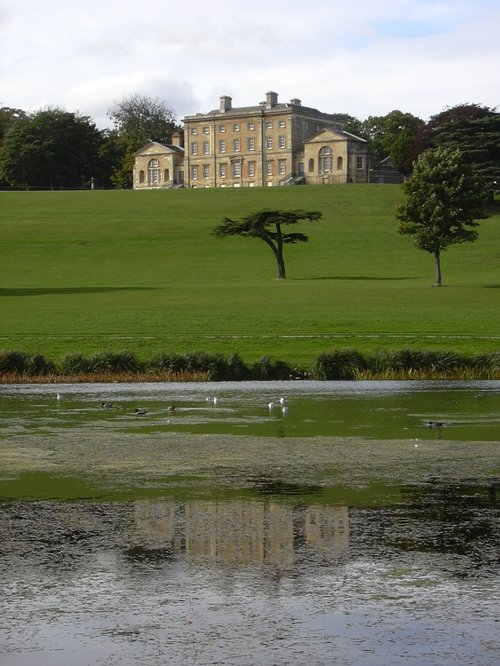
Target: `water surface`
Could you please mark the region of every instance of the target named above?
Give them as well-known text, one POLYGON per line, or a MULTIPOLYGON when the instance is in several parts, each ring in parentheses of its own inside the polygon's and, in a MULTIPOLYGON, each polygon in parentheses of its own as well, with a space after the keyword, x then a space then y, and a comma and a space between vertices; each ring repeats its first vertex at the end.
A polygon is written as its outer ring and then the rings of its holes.
POLYGON ((449 383, 435 382, 280 382, 260 383, 27 386, 0 387, 0 662, 6 666, 174 664, 250 666, 356 664, 497 664, 500 659, 498 632, 498 507, 500 382, 449 383), (148 410, 145 416, 135 416, 135 408, 148 410))

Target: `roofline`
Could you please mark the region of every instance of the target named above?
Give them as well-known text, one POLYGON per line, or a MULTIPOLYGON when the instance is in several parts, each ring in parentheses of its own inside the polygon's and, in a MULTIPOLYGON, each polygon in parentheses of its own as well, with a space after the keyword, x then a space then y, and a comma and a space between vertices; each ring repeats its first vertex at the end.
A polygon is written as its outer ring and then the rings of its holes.
POLYGON ((199 113, 186 116, 181 120, 185 124, 191 122, 198 122, 202 120, 220 120, 226 118, 234 118, 244 116, 259 115, 264 116, 269 115, 290 114, 294 112, 298 112, 302 115, 309 115, 333 122, 344 124, 341 114, 334 114, 326 113, 314 108, 287 102, 288 103, 279 103, 270 108, 266 108, 264 104, 242 107, 233 107, 224 112, 219 109, 213 109, 206 113, 199 113))
POLYGON ((137 155, 141 153, 149 146, 156 145, 168 150, 174 153, 184 153, 185 151, 183 147, 177 146, 170 144, 165 144, 161 142, 151 140, 143 146, 133 153, 133 155, 137 155))
POLYGON ((328 128, 322 128, 313 134, 304 141, 303 142, 304 144, 309 142, 316 137, 325 132, 334 132, 343 135, 343 138, 349 139, 353 139, 367 145, 368 141, 362 138, 352 134, 343 130, 339 130, 328 128))

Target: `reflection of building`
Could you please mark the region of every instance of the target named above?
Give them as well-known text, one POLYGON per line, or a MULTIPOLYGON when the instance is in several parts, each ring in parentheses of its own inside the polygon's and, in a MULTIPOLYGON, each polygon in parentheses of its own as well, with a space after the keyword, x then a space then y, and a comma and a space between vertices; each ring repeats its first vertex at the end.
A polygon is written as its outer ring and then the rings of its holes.
POLYGON ((219 108, 184 118, 184 150, 178 136, 173 147, 150 143, 136 153, 133 183, 134 189, 168 187, 183 183, 188 187, 243 187, 284 185, 300 183, 316 184, 356 182, 369 182, 369 162, 368 144, 365 140, 343 131, 343 122, 339 116, 322 112, 314 108, 303 106, 298 98, 285 103, 279 102, 276 92, 268 92, 264 101, 255 106, 233 107, 231 96, 221 96, 219 108))
POLYGON ((303 531, 307 544, 321 555, 327 559, 331 558, 333 554, 338 555, 347 551, 349 535, 349 518, 347 507, 326 507, 319 505, 314 505, 307 507, 304 513, 304 526, 303 531))
POLYGON ((143 546, 147 548, 160 548, 168 543, 173 545, 176 536, 174 532, 177 521, 176 519, 177 505, 170 503, 166 503, 147 501, 137 501, 133 503, 134 513, 134 530, 131 536, 143 546))
POLYGON ((307 548, 328 561, 337 561, 347 553, 349 536, 348 508, 317 505, 298 508, 283 503, 238 501, 224 502, 189 502, 184 505, 155 501, 139 501, 134 503, 135 523, 132 538, 146 548, 157 549, 164 548, 174 553, 184 552, 189 557, 232 565, 267 564, 278 566, 292 566, 296 559, 298 550, 307 548))

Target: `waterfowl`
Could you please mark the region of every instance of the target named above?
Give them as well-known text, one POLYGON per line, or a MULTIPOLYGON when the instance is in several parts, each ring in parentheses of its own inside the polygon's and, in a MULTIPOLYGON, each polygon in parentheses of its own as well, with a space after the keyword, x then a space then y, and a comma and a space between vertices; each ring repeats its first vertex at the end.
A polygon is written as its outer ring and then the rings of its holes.
POLYGON ((101 408, 104 409, 112 409, 114 404, 106 402, 102 402, 101 404, 101 408))
POLYGON ((135 415, 138 416, 144 416, 148 413, 146 409, 142 408, 136 408, 135 411, 135 415))
POLYGON ((170 405, 167 409, 167 411, 172 412, 174 412, 176 408, 175 405, 170 405))
POLYGON ((442 428, 444 427, 444 423, 443 422, 435 421, 427 421, 427 424, 426 424, 428 428, 442 428))
POLYGON ((62 401, 64 398, 63 394, 59 393, 57 393, 56 398, 58 401, 62 401))

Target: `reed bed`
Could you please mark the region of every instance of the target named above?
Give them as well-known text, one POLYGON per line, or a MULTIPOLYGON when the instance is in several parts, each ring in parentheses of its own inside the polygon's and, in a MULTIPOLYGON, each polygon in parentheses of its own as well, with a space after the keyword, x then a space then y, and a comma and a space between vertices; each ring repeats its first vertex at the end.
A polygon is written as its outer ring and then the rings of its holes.
POLYGON ((246 364, 237 353, 226 356, 201 352, 178 354, 163 353, 145 361, 140 360, 130 351, 110 352, 99 352, 87 357, 82 354, 67 354, 58 363, 41 355, 18 351, 0 351, 0 383, 68 383, 145 382, 187 382, 308 379, 325 380, 422 380, 426 379, 455 380, 491 380, 500 379, 500 352, 466 355, 451 351, 416 350, 408 349, 392 351, 383 350, 370 354, 363 354, 354 349, 336 349, 319 355, 309 369, 291 366, 283 361, 264 356, 252 364, 246 364))

